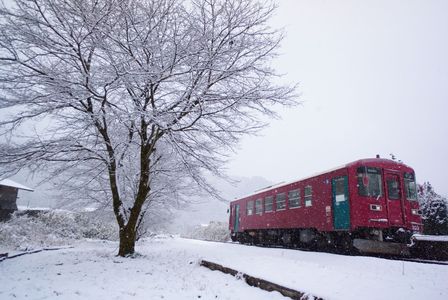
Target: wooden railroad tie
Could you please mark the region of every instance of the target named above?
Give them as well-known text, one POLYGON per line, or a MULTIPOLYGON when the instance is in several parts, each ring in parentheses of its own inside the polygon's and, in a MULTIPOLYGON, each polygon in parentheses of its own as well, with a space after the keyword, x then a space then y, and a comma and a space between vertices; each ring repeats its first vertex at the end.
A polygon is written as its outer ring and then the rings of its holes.
POLYGON ((206 267, 211 270, 217 270, 227 274, 244 279, 247 284, 270 292, 272 291, 276 291, 280 293, 284 296, 297 300, 323 300, 322 298, 302 292, 289 288, 280 285, 263 279, 251 276, 230 268, 221 265, 216 263, 205 260, 201 260, 199 265, 206 267))

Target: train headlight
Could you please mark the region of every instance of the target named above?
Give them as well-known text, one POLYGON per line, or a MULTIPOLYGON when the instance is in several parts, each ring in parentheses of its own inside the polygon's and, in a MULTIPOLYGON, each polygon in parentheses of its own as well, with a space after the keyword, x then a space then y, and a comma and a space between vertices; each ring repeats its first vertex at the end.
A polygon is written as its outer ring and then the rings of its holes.
POLYGON ((382 211, 382 206, 380 205, 374 204, 370 204, 370 210, 375 211, 382 211))
POLYGON ((412 216, 413 215, 421 215, 421 211, 417 209, 411 209, 412 216))

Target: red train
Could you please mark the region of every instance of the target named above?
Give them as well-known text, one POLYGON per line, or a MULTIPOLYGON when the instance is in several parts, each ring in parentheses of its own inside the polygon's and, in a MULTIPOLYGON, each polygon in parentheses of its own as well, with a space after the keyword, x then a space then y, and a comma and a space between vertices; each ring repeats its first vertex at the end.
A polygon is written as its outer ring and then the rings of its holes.
POLYGON ((229 224, 232 240, 252 244, 279 244, 289 246, 335 247, 346 250, 356 248, 362 252, 401 254, 408 254, 407 244, 414 233, 421 233, 423 229, 418 203, 414 170, 405 164, 385 159, 375 158, 359 160, 331 170, 300 180, 269 187, 230 203, 230 217, 229 224))

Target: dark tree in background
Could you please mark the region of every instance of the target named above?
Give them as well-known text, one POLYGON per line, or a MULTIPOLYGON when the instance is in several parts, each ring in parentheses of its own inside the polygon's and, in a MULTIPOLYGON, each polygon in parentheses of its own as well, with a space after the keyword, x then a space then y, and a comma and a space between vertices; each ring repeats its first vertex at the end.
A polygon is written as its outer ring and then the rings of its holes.
POLYGON ((429 182, 425 182, 423 185, 419 185, 418 195, 424 226, 424 234, 443 235, 448 235, 448 202, 447 198, 440 195, 435 192, 433 188, 429 182))
POLYGON ((267 24, 275 8, 267 1, 230 0, 14 0, 0 6, 0 108, 11 115, 0 122, 0 175, 9 175, 26 168, 35 172, 46 171, 49 180, 62 180, 62 187, 71 189, 70 194, 88 201, 107 201, 113 208, 119 229, 120 242, 119 255, 123 256, 134 253, 136 233, 146 213, 155 202, 160 210, 194 185, 213 193, 205 174, 221 175, 226 156, 242 135, 255 132, 265 125, 262 116, 275 116, 273 105, 295 105, 294 87, 279 85, 278 77, 270 66, 283 34, 267 24))

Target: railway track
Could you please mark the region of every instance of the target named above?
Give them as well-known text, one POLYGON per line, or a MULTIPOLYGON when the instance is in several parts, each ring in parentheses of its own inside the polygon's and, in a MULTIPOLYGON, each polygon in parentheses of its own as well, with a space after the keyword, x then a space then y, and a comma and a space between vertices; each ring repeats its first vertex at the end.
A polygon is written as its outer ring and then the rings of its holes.
POLYGON ((370 254, 367 253, 363 254, 352 254, 352 255, 335 251, 325 251, 323 248, 321 251, 317 251, 314 249, 302 248, 284 247, 276 245, 254 245, 242 244, 238 242, 234 242, 230 241, 226 242, 214 241, 207 241, 210 242, 240 245, 257 247, 264 248, 271 248, 284 249, 297 250, 311 252, 318 252, 336 254, 340 255, 355 256, 374 257, 392 260, 401 261, 420 263, 425 264, 448 265, 448 260, 436 260, 430 259, 414 258, 400 257, 388 255, 370 254))
POLYGON ((381 257, 383 258, 392 260, 403 261, 420 263, 427 264, 446 265, 448 266, 448 261, 429 260, 426 259, 410 258, 396 257, 398 258, 392 257, 381 257))

